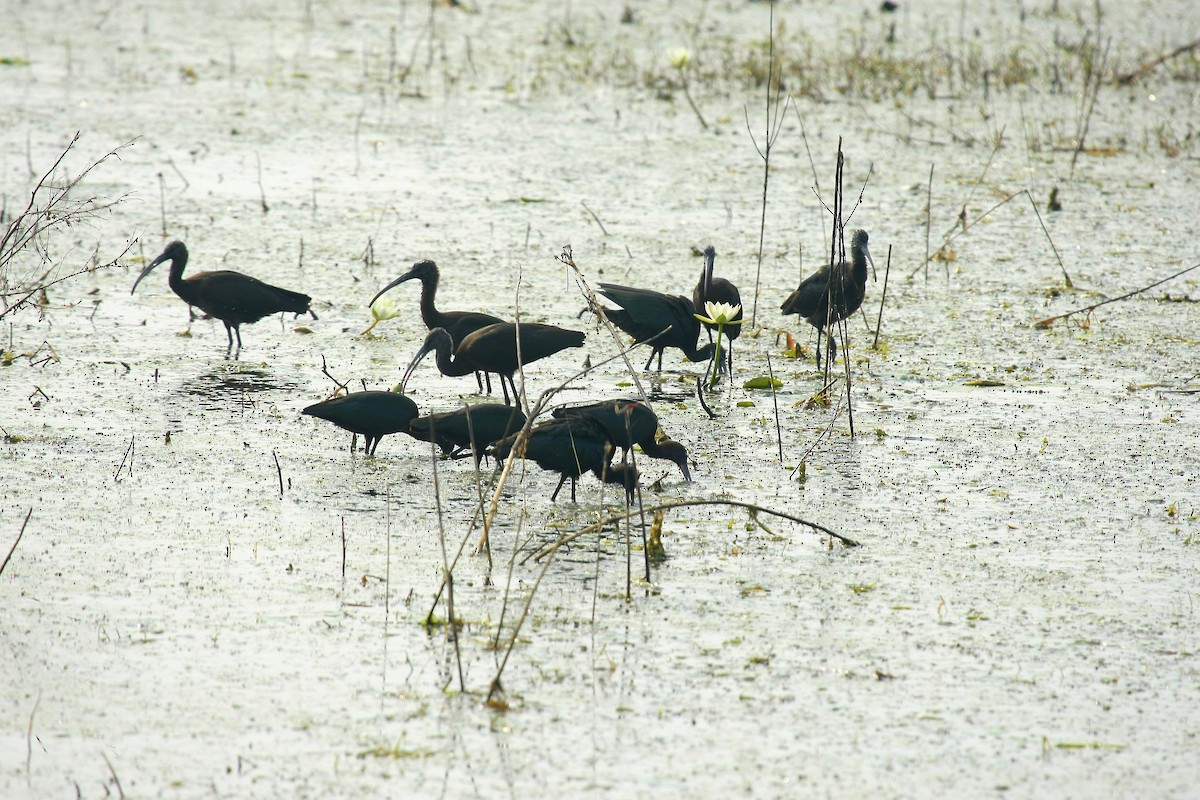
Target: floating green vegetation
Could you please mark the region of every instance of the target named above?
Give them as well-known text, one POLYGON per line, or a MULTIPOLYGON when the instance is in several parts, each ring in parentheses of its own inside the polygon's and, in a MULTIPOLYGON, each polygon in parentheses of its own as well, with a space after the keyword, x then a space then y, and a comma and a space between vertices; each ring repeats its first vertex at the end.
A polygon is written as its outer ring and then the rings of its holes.
POLYGON ((379 745, 357 752, 357 758, 362 759, 371 758, 416 759, 428 758, 437 755, 436 751, 430 750, 417 750, 402 748, 398 739, 391 747, 379 745))
POLYGON ((1043 737, 1043 751, 1047 752, 1051 747, 1064 750, 1122 750, 1128 746, 1124 744, 1095 741, 1077 742, 1056 742, 1051 744, 1048 738, 1043 737))
POLYGON ((31 62, 27 59, 19 56, 0 56, 0 66, 29 66, 31 62))
POLYGON ((782 380, 765 376, 760 376, 747 380, 743 385, 743 389, 769 389, 773 388, 777 389, 782 388, 783 384, 782 380))
POLYGON ((869 583, 864 583, 850 584, 849 587, 854 593, 859 595, 871 592, 877 587, 877 582, 871 582, 869 583))

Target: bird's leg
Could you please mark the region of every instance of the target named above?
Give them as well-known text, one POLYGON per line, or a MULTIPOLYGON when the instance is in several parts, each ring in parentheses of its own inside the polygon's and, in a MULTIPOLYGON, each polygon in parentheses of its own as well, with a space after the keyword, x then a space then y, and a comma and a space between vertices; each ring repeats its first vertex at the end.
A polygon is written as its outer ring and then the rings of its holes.
POLYGON ((350 450, 351 454, 355 453, 356 448, 357 438, 357 434, 352 432, 352 440, 350 450))
POLYGON ((649 371, 652 363, 654 359, 655 353, 656 352, 652 351, 643 371, 649 371))
POLYGON ((568 475, 563 474, 554 492, 552 493, 551 500, 552 503, 556 501, 557 496, 562 488, 567 479, 568 475))
POLYGON ((729 339, 726 350, 726 358, 727 364, 726 373, 732 381, 732 339, 729 339))
POLYGON ((831 364, 836 358, 837 347, 836 346, 835 330, 832 326, 828 331, 827 363, 831 364))

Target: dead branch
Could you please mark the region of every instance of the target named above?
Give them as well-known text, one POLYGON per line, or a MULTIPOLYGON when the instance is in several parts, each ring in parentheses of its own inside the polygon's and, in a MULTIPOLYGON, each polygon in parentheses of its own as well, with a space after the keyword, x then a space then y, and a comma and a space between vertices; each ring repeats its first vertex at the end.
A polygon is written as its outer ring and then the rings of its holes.
POLYGON ((1090 314, 1094 310, 1106 304, 1126 299, 1149 290, 1200 267, 1200 264, 1196 264, 1146 286, 1106 300, 1061 314, 1041 319, 1035 323, 1035 327, 1044 329, 1050 328, 1055 321, 1067 318, 1075 314, 1084 313, 1090 314))

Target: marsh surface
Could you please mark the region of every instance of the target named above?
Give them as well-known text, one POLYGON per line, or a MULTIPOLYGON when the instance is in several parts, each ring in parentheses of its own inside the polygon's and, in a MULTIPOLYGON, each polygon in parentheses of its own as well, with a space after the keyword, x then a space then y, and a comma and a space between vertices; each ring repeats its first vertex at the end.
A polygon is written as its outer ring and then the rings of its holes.
MULTIPOLYGON (((443 574, 443 548, 473 550, 479 489, 468 461, 438 462, 436 497, 428 448, 403 436, 385 438, 373 460, 348 452, 347 434, 298 412, 334 388, 322 371, 372 389, 392 386, 424 337, 413 283, 390 292, 405 313, 362 338, 372 294, 422 257, 442 266, 440 305, 587 329, 587 343, 529 368, 532 395, 617 352, 611 336, 575 315, 585 304, 575 276, 554 258, 569 244, 584 277, 691 295, 706 243, 753 310, 764 168, 745 124, 763 141, 768 5, 756 2, 629 3, 630 22, 611 3, 344 4, 266 3, 84 9, 70 3, 23 4, 0 36, 0 97, 9 111, 0 146, 6 224, 77 129, 84 135, 64 162, 70 174, 131 139, 73 192, 124 200, 88 224, 57 230, 44 241, 46 259, 70 266, 112 257, 136 236, 126 268, 101 269, 50 289, 45 306, 5 317, 0 400, 0 553, 29 525, 0 579, 0 796, 67 797, 134 796, 604 796, 648 790, 662 796, 1188 796, 1200 783, 1197 588, 1197 279, 1194 275, 1042 330, 1034 322, 1146 285, 1196 261, 1200 64, 1187 52, 1121 87, 1110 79, 1184 42, 1189 2, 1044 3, 1017 8, 914 2, 887 16, 875 4, 780 3, 776 46, 793 99, 774 144, 756 318, 737 342, 734 384, 707 397, 719 418, 708 420, 691 389, 702 369, 669 352, 661 383, 639 372, 668 433, 692 450, 694 484, 665 462, 642 463, 645 503, 730 498, 811 520, 863 543, 848 550, 803 525, 714 506, 670 511, 663 528, 667 558, 627 592, 624 536, 582 537, 550 563, 510 562, 620 507, 585 477, 577 504, 547 501, 556 478, 531 467, 506 485, 492 534, 494 562, 464 554, 454 571, 459 654, 444 627, 424 628, 443 574), (854 438, 837 383, 831 408, 805 404, 820 388, 808 326, 778 315, 779 302, 829 254, 829 203, 840 138, 851 227, 868 228, 879 276, 864 305, 872 329, 892 249, 879 350, 861 316, 850 321, 854 438), (159 270, 129 295, 136 272, 172 237, 188 242, 194 269, 230 268, 313 295, 320 321, 271 318, 244 328, 241 357, 227 360, 221 323, 192 321, 159 270), (534 597, 502 676, 502 704, 483 702, 523 606, 534 597), (781 465, 771 393, 738 388, 769 369, 780 378, 781 465), (1110 39, 1095 109, 1088 113, 1087 69, 1110 39), (932 249, 969 223, 924 273, 930 169, 932 249), (1073 282, 1070 288, 1027 197, 997 203, 1027 188, 1073 282), (778 337, 789 329, 804 349, 793 361, 778 337), (1063 210, 1045 208, 1056 186, 1063 210)), ((449 410, 475 385, 422 364, 408 390, 424 411, 449 410)), ((637 393, 619 361, 570 383, 564 402, 637 393)), ((8 280, 36 272, 32 256, 8 280)))

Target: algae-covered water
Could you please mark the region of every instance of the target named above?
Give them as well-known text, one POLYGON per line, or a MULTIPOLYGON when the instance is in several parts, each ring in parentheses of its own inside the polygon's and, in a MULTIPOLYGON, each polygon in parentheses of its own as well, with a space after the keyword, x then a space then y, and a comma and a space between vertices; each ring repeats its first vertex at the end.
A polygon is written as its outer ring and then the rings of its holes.
MULTIPOLYGON (((20 4, 0 33, 0 176, 6 227, 78 130, 52 186, 114 149, 68 196, 118 202, 86 220, 49 230, 4 269, 8 288, 120 259, 49 288, 39 304, 5 313, 0 374, 0 556, 18 542, 0 576, 0 796, 15 797, 617 796, 1189 797, 1200 780, 1197 590, 1198 477, 1197 272, 1040 329, 1035 322, 1132 291, 1196 263, 1199 71, 1190 5, 1181 2, 969 4, 777 3, 774 47, 792 103, 778 116, 759 269, 769 5, 684 0, 668 3, 290 3, 151 5, 20 4), (391 290, 402 316, 369 326, 368 298, 420 258, 441 265, 439 305, 587 330, 587 343, 528 367, 531 398, 593 364, 555 402, 637 395, 611 336, 586 317, 579 279, 557 259, 567 245, 583 277, 691 295, 707 243, 755 316, 736 343, 734 376, 700 406, 693 385, 705 368, 668 351, 662 378, 636 371, 667 432, 692 452, 692 484, 672 464, 641 458, 643 504, 733 500, 808 520, 861 543, 854 549, 786 518, 713 504, 669 510, 661 529, 667 556, 642 580, 641 531, 582 535, 548 562, 528 555, 622 508, 612 489, 583 478, 576 503, 548 501, 556 476, 516 469, 496 501, 491 560, 475 555, 480 497, 491 503, 493 477, 401 435, 385 438, 375 458, 349 452, 347 434, 299 412, 335 388, 390 388, 424 339, 414 283, 391 290), (777 309, 799 279, 827 260, 838 140, 842 141, 847 225, 869 229, 878 278, 849 328, 850 408, 840 379, 821 406, 811 328, 777 309), (130 294, 137 272, 174 237, 188 242, 192 269, 233 269, 312 295, 319 320, 273 317, 243 328, 242 352, 227 358, 223 325, 189 317, 159 269, 130 294), (455 642, 438 588, 459 547, 454 579, 455 642), (777 394, 740 387, 771 370, 783 383, 777 394), (878 347, 872 345, 889 249, 892 254, 878 347)), ((473 378, 445 378, 427 361, 407 385, 422 411, 449 410, 475 391, 473 378)))

